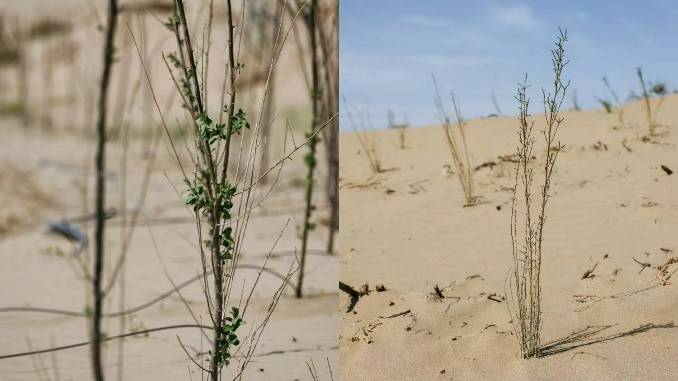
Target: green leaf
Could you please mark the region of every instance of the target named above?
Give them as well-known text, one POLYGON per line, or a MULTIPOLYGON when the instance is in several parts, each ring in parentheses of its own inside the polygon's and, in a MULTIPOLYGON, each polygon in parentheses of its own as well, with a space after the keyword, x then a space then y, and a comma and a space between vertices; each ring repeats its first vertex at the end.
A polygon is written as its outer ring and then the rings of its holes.
POLYGON ((244 129, 250 129, 250 125, 247 120, 245 112, 240 108, 237 113, 234 114, 231 120, 231 132, 235 134, 239 134, 244 129))
POLYGON ((181 23, 180 19, 177 15, 173 15, 169 17, 168 16, 168 20, 163 24, 171 31, 175 31, 180 23, 181 23))
POLYGON ((223 124, 214 123, 211 119, 205 112, 199 114, 196 120, 196 124, 198 125, 198 131, 200 139, 210 144, 211 144, 218 140, 222 140, 226 138, 225 129, 225 125, 223 124))

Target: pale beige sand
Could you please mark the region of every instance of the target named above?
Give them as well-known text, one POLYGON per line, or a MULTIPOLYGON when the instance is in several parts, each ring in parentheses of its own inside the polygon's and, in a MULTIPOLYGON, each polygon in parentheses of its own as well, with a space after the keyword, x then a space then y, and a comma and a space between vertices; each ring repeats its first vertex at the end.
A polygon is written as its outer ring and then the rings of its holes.
MULTIPOLYGON (((81 147, 91 145, 91 141, 36 132, 27 133, 3 122, 4 140, 0 160, 4 168, 15 168, 14 172, 3 170, 3 177, 16 172, 22 174, 2 183, 3 193, 2 221, 12 221, 0 238, 0 307, 27 306, 83 311, 88 291, 84 282, 77 276, 72 254, 75 247, 61 238, 45 234, 45 221, 82 215, 77 187, 85 178, 91 184, 94 179, 78 167, 92 162, 91 154, 81 147), (39 188, 41 197, 12 190, 39 188), (46 163, 63 164, 60 168, 46 163)), ((326 364, 327 357, 336 369, 338 323, 336 285, 337 257, 324 255, 311 255, 307 261, 306 299, 296 300, 291 289, 285 293, 262 340, 250 372, 246 378, 268 380, 274 374, 282 379, 308 379, 305 362, 312 359, 319 364, 326 364)), ((155 253, 153 237, 174 281, 180 283, 194 276, 200 269, 199 255, 195 248, 195 229, 188 213, 172 187, 181 188, 180 176, 168 154, 162 153, 152 174, 147 201, 130 249, 126 278, 126 308, 141 304, 172 288, 165 276, 155 253)), ((244 249, 243 264, 260 264, 289 218, 289 224, 275 250, 283 253, 299 246, 296 230, 302 220, 302 192, 288 180, 302 175, 300 162, 286 168, 277 194, 256 211, 249 228, 248 243, 244 249)), ((124 362, 125 380, 151 380, 188 379, 188 360, 178 344, 176 334, 187 344, 199 350, 201 344, 199 332, 193 329, 163 332, 126 340, 124 362)), ((27 336, 35 349, 50 347, 52 338, 55 345, 65 345, 87 339, 86 319, 79 318, 15 312, 0 314, 0 354, 27 351, 27 336)), ((194 322, 181 301, 176 295, 133 315, 128 320, 128 330, 194 322)), ((56 358, 62 379, 88 379, 90 375, 88 348, 59 351, 56 358)), ((0 380, 35 380, 37 376, 30 357, 0 361, 0 380)), ((266 311, 273 290, 281 283, 277 278, 265 274, 254 298, 254 309, 248 320, 251 325, 266 311)), ((130 208, 137 202, 145 160, 138 153, 130 156, 129 188, 128 197, 130 208)), ((200 286, 197 282, 181 290, 191 307, 204 322, 209 320, 200 286)), ((120 250, 120 220, 113 219, 107 230, 107 254, 109 271, 120 250)), ((112 165, 108 193, 110 207, 117 207, 119 180, 117 165, 112 165)), ((106 346, 109 375, 116 375, 117 343, 113 342, 106 346)), ((284 256, 271 259, 268 266, 279 272, 285 272, 293 258, 284 256)), ((257 273, 252 270, 243 270, 234 295, 239 295, 243 280, 249 288, 257 273)), ((319 227, 310 244, 311 249, 324 249, 325 230, 319 227)), ((118 319, 107 319, 103 328, 109 336, 119 332, 118 319)), ((116 286, 106 307, 107 311, 119 311, 116 286)), ((40 368, 52 374, 54 368, 49 356, 43 356, 40 368)), ((109 148, 109 161, 117 164, 119 148, 112 144, 109 148)), ((91 208, 93 200, 90 187, 88 202, 91 208)), ((87 232, 93 232, 91 222, 87 232)))
MULTIPOLYGON (((49 43, 44 40, 29 42, 29 97, 33 119, 29 130, 24 130, 16 118, 0 115, 0 294, 0 307, 27 306, 83 311, 90 292, 85 282, 79 278, 73 257, 74 246, 62 239, 45 233, 45 222, 84 214, 80 190, 83 184, 89 184, 86 206, 93 211, 94 162, 93 113, 85 111, 96 99, 102 34, 97 31, 87 1, 52 2, 31 0, 19 3, 0 2, 0 9, 8 18, 19 13, 27 24, 47 15, 59 19, 64 17, 76 24, 72 37, 80 48, 75 65, 61 60, 54 64, 53 127, 48 131, 43 123, 41 71, 44 63, 43 48, 49 43)), ((337 257, 316 253, 325 249, 327 230, 321 222, 308 244, 314 252, 307 261, 306 299, 296 300, 291 289, 285 293, 264 334, 245 380, 309 380, 306 362, 313 360, 321 377, 328 379, 327 360, 336 372, 338 359, 337 271, 337 257)), ((172 288, 156 255, 154 241, 176 284, 195 276, 201 268, 196 246, 197 236, 192 218, 175 189, 183 190, 180 173, 164 136, 151 177, 148 196, 130 248, 126 277, 126 308, 137 306, 172 288)), ((303 222, 303 150, 284 166, 276 192, 253 213, 241 263, 260 266, 284 225, 290 221, 274 252, 292 252, 301 245, 296 231, 303 222)), ((124 380, 170 380, 189 379, 189 361, 178 343, 177 334, 189 348, 208 350, 196 329, 183 329, 127 339, 124 346, 124 380)), ((0 355, 28 350, 27 337, 35 350, 87 340, 87 320, 82 318, 13 312, 0 314, 0 355)), ((293 37, 281 60, 276 103, 278 122, 273 138, 272 160, 281 156, 285 119, 289 119, 299 143, 309 123, 307 93, 299 67, 293 37)), ((0 360, 0 380, 54 380, 55 363, 61 380, 90 380, 89 347, 59 351, 53 364, 51 355, 0 360)), ((132 109, 127 201, 129 209, 137 204, 148 155, 148 141, 158 120, 154 105, 142 92, 132 109)), ((180 299, 175 295, 131 316, 127 321, 127 331, 194 322, 180 299)), ((118 119, 115 109, 119 87, 131 94, 132 85, 118 87, 125 63, 129 59, 129 82, 138 81, 140 68, 134 48, 122 44, 111 87, 111 125, 118 119)), ((108 207, 118 208, 120 197, 120 146, 114 138, 108 145, 108 207)), ((244 329, 261 319, 280 280, 264 273, 244 329)), ((109 272, 121 249, 120 219, 110 220, 106 233, 107 268, 109 272)), ((165 104, 172 89, 162 61, 155 55, 151 70, 161 106, 165 104)), ((148 45, 166 52, 174 48, 157 20, 146 16, 148 45)), ((203 323, 210 321, 199 281, 181 291, 203 323)), ((10 66, 0 68, 1 102, 14 102, 16 92, 16 70, 10 66)), ((107 378, 117 379, 118 341, 106 345, 107 378)), ((222 17, 215 20, 214 55, 223 54, 224 25, 222 17)), ((216 63, 211 66, 210 94, 220 92, 223 66, 216 63)), ((257 272, 243 269, 232 294, 239 296, 243 285, 248 290, 257 272)), ((281 273, 288 269, 293 257, 285 255, 272 258, 267 266, 281 273)), ((322 191, 317 191, 317 223, 326 218, 327 202, 322 191)), ((178 105, 166 115, 170 128, 187 117, 178 105)), ((104 333, 112 336, 120 332, 118 317, 104 320, 104 333)), ((240 92, 244 104, 258 105, 258 90, 240 92)), ((104 310, 118 312, 118 287, 114 288, 104 310)), ((121 19, 138 32, 138 16, 121 19)), ((201 379, 195 366, 190 366, 192 380, 201 379)), ((322 179, 326 172, 323 159, 317 175, 322 179)), ((104 12, 105 2, 95 1, 99 13, 104 12)), ((55 47, 64 42, 61 37, 49 40, 55 47)), ((93 223, 83 229, 92 237, 93 223)), ((256 107, 248 107, 249 116, 255 114, 256 107)), ((121 33, 127 35, 127 27, 121 23, 121 33)), ((181 153, 184 143, 177 141, 181 153)))
MULTIPOLYGON (((457 177, 446 175, 443 167, 451 160, 441 127, 408 129, 405 149, 400 149, 397 131, 372 132, 386 173, 372 174, 354 132, 341 135, 341 245, 340 279, 353 286, 385 284, 388 292, 373 292, 359 300, 354 313, 342 313, 349 303, 347 295, 341 295, 340 369, 344 380, 576 379, 581 380, 658 380, 674 378, 678 371, 678 328, 650 328, 634 335, 623 334, 647 324, 664 325, 678 322, 677 276, 660 286, 656 268, 642 269, 632 258, 658 266, 678 256, 678 174, 666 175, 659 165, 678 170, 678 135, 675 130, 678 113, 678 96, 668 96, 658 115, 660 136, 643 143, 646 130, 641 102, 626 105, 626 128, 619 129, 616 116, 600 110, 563 113, 566 119, 559 138, 566 146, 556 165, 545 235, 543 266, 543 344, 553 341, 590 326, 613 325, 589 338, 588 344, 538 359, 522 360, 512 330, 507 306, 505 280, 512 262, 509 229, 513 163, 500 161, 497 157, 515 153, 517 119, 504 117, 470 121, 467 131, 474 167, 493 159, 499 165, 474 171, 476 188, 483 202, 478 206, 463 208, 463 195, 457 177), (437 283, 446 297, 443 301, 429 295, 437 283), (592 279, 580 278, 597 263, 592 279), (631 152, 622 146, 624 139, 631 152)), ((545 146, 537 135, 536 160, 541 169, 545 146)), ((535 132, 543 126, 543 115, 536 114, 535 132)), ((535 182, 544 175, 537 169, 535 182)), ((678 264, 672 264, 668 271, 678 270, 678 264)), ((536 102, 531 111, 540 113, 536 102)))

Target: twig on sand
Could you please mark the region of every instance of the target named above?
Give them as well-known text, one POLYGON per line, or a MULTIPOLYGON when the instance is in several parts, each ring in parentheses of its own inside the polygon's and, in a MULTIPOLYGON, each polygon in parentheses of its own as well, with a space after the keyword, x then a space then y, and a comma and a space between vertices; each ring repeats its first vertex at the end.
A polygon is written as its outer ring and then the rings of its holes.
POLYGON ((503 297, 495 295, 494 293, 487 296, 488 301, 489 300, 496 301, 494 302, 502 303, 503 300, 501 298, 503 297))
POLYGON ((445 299, 445 297, 442 291, 438 285, 439 284, 436 284, 433 289, 434 291, 430 294, 433 295, 440 299, 445 299))
POLYGON ((641 268, 639 272, 640 273, 646 268, 651 267, 651 265, 650 263, 642 262, 638 261, 634 256, 633 259, 633 260, 641 266, 641 268))
POLYGON ((673 173, 673 172, 670 168, 665 165, 663 165, 662 163, 661 168, 667 175, 672 175, 673 173))
POLYGON ((626 152, 631 152, 633 151, 629 145, 628 145, 626 137, 625 139, 623 139, 621 143, 623 147, 628 151, 626 152))
POLYGON ((581 278, 582 280, 584 279, 593 278, 596 276, 592 274, 595 270, 598 264, 597 262, 591 269, 586 271, 582 276, 581 278))
POLYGON ((399 313, 394 314, 384 317, 385 318, 393 318, 406 315, 411 313, 411 310, 409 309, 406 310, 399 313))
POLYGON ((351 299, 351 302, 349 306, 346 311, 348 313, 352 312, 359 299, 361 295, 358 291, 349 285, 341 281, 339 281, 339 289, 344 292, 348 294, 351 299))
POLYGON ((582 351, 578 351, 572 355, 571 360, 572 360, 578 355, 583 355, 585 354, 593 356, 603 360, 607 360, 607 358, 603 356, 599 355, 595 353, 582 351))

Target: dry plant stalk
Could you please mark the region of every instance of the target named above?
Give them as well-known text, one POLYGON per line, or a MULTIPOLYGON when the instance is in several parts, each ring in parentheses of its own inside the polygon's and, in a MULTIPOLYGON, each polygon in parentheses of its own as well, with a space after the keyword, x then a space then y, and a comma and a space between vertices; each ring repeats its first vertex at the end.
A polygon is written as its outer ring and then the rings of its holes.
POLYGON ((452 158, 458 178, 463 190, 465 198, 465 202, 464 206, 472 206, 476 204, 479 198, 474 195, 473 173, 470 159, 470 155, 465 132, 465 122, 460 112, 455 96, 451 92, 451 97, 457 122, 458 131, 458 136, 454 131, 454 127, 443 105, 438 88, 437 82, 434 76, 432 76, 436 95, 435 102, 439 117, 452 158))
MULTIPOLYGON (((262 150, 261 167, 264 168, 268 168, 269 164, 269 158, 271 131, 274 123, 273 109, 275 101, 275 72, 273 72, 270 80, 269 93, 269 102, 267 102, 264 111, 264 119, 262 131, 262 138, 264 141, 264 146, 262 150)), ((271 30, 272 34, 269 39, 264 39, 264 43, 259 44, 269 49, 265 50, 274 54, 274 50, 272 45, 277 35, 278 28, 279 28, 277 20, 273 24, 271 30)), ((257 26, 262 30, 258 31, 261 35, 265 35, 267 24, 260 21, 257 26)), ((275 5, 274 14, 280 14, 282 7, 282 2, 276 0, 275 5)), ((264 178, 261 182, 265 184, 270 179, 264 178)), ((262 56, 262 63, 264 60, 262 56)))
POLYGON ((311 222, 312 212, 314 210, 313 199, 314 182, 315 168, 317 164, 316 152, 317 148, 318 138, 314 136, 319 123, 320 87, 317 35, 317 14, 318 0, 311 0, 310 10, 306 20, 307 26, 310 36, 310 42, 312 86, 311 92, 312 112, 312 117, 310 129, 306 136, 307 138, 312 137, 309 143, 309 152, 304 156, 304 160, 307 167, 305 198, 305 209, 302 230, 302 244, 300 262, 296 292, 296 297, 300 299, 303 295, 303 284, 309 234, 315 228, 315 224, 311 222))
POLYGON ((655 124, 653 120, 652 114, 652 110, 650 102, 650 98, 647 89, 642 72, 641 68, 639 66, 637 69, 637 75, 639 79, 641 86, 642 93, 646 114, 645 112, 649 133, 649 135, 655 135, 655 124))
POLYGON ((556 139, 557 133, 564 119, 559 114, 569 83, 563 84, 561 76, 567 63, 564 58, 564 45, 567 40, 567 32, 561 30, 551 54, 554 74, 553 91, 548 93, 542 89, 546 126, 542 132, 546 147, 543 184, 538 185, 541 189, 539 204, 533 205, 533 188, 534 170, 529 163, 532 156, 535 141, 533 134, 534 121, 528 121, 529 99, 526 94, 527 88, 527 78, 518 86, 516 99, 519 104, 519 122, 517 155, 519 160, 515 173, 511 214, 510 232, 512 243, 513 267, 508 280, 510 289, 508 293, 512 298, 509 308, 516 336, 519 342, 521 354, 524 358, 537 357, 540 353, 540 336, 542 324, 541 299, 541 269, 543 245, 543 230, 546 220, 546 206, 550 196, 551 180, 556 160, 562 146, 556 139))
POLYGON ((360 113, 358 115, 360 124, 358 125, 354 119, 351 107, 345 98, 343 99, 346 110, 346 115, 348 118, 352 128, 358 137, 359 143, 366 155, 371 169, 375 174, 383 172, 384 170, 381 165, 381 162, 377 150, 376 143, 373 136, 369 134, 366 125, 371 124, 368 112, 360 113))
POLYGON ((667 92, 666 86, 660 82, 654 84, 650 83, 650 88, 648 92, 642 72, 641 67, 637 67, 637 73, 641 86, 646 114, 646 118, 650 136, 656 135, 656 127, 658 126, 656 119, 658 113, 665 99, 667 92), (651 103, 652 103, 650 94, 658 95, 659 99, 653 111, 651 103))
MULTIPOLYGON (((321 66, 324 76, 323 86, 326 90, 321 93, 320 120, 329 120, 338 112, 339 106, 339 58, 338 54, 339 2, 337 1, 329 6, 327 12, 320 12, 319 18, 320 22, 318 28, 318 38, 322 55, 321 66), (328 31, 321 23, 330 26, 328 31)), ((323 131, 323 141, 326 155, 327 169, 327 177, 326 192, 330 207, 329 222, 328 226, 327 253, 334 253, 335 243, 335 236, 339 228, 339 192, 338 188, 339 168, 339 124, 337 119, 323 131)))
POLYGON ((95 161, 96 171, 96 203, 95 210, 96 216, 95 239, 95 250, 93 280, 93 292, 94 306, 92 320, 92 330, 91 357, 93 376, 96 381, 104 380, 101 346, 102 342, 101 321, 103 309, 104 293, 102 289, 104 256, 105 206, 105 189, 106 185, 105 154, 106 126, 108 91, 113 63, 114 45, 118 11, 117 0, 109 0, 107 21, 105 35, 105 43, 103 55, 103 68, 98 105, 97 136, 97 148, 95 161))
POLYGON ((624 109, 622 104, 617 94, 613 89, 605 76, 603 76, 602 80, 615 102, 615 108, 616 114, 620 124, 620 128, 624 129, 624 109))

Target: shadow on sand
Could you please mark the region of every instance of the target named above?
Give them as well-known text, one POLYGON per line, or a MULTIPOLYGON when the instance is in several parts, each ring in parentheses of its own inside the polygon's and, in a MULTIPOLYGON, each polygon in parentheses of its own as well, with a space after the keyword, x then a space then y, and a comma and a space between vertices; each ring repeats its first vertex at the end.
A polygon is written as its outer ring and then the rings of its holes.
POLYGON ((656 329, 678 328, 674 322, 662 324, 649 323, 633 329, 626 331, 608 335, 599 335, 603 332, 614 326, 611 325, 595 326, 589 326, 583 329, 574 332, 566 337, 553 341, 542 346, 539 352, 539 357, 544 357, 568 351, 577 348, 594 344, 608 341, 623 337, 631 336, 656 329))

